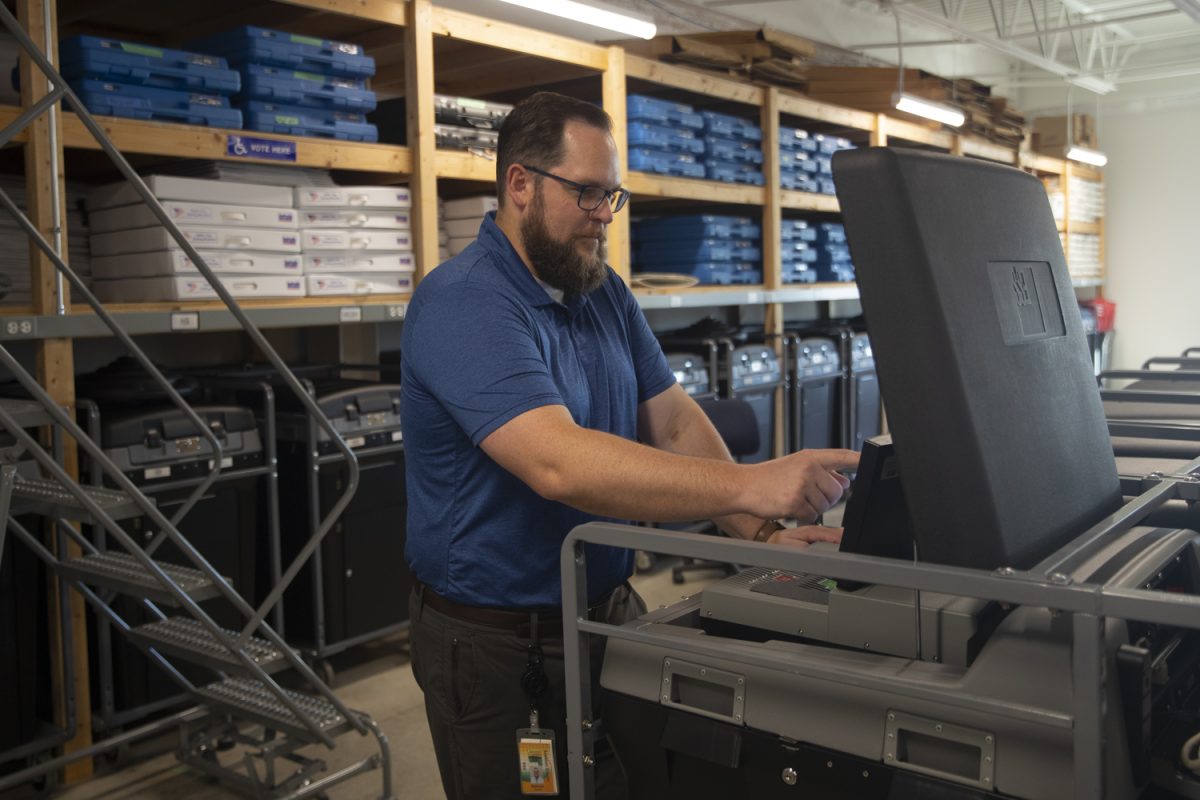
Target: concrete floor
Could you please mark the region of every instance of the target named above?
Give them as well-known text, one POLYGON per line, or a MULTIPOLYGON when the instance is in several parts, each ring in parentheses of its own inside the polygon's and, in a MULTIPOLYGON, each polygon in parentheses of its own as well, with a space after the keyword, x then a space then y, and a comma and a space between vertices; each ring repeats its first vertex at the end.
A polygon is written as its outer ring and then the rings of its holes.
MULTIPOLYGON (((348 707, 368 712, 381 726, 391 743, 394 795, 403 800, 444 800, 424 713, 422 696, 413 679, 403 637, 362 646, 333 660, 338 670, 334 688, 348 707)), ((54 793, 55 800, 207 800, 229 796, 227 791, 177 762, 173 754, 177 739, 173 733, 142 744, 109 767, 103 759, 97 760, 98 774, 92 780, 54 793)), ((693 573, 684 585, 673 585, 669 564, 659 564, 657 569, 635 576, 634 583, 651 608, 677 601, 684 594, 694 592, 719 577, 719 573, 693 573)), ((301 752, 325 759, 331 771, 377 752, 374 739, 350 733, 338 739, 338 746, 333 752, 316 745, 301 752)), ((339 785, 327 793, 332 800, 363 800, 380 797, 381 775, 376 770, 339 785)), ((17 792, 12 797, 33 796, 31 792, 17 792)), ((223 762, 239 751, 222 754, 223 762)))

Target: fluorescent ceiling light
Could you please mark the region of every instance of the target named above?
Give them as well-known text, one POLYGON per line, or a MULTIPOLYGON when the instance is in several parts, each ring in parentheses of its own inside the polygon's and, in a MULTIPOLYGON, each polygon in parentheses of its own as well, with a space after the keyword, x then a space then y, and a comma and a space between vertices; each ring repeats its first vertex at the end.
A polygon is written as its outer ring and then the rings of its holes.
POLYGON ((644 39, 652 39, 656 34, 656 25, 651 21, 623 13, 572 0, 500 0, 503 2, 533 10, 539 11, 589 25, 644 39))
POLYGON ((1106 165, 1108 160, 1106 155, 1102 151, 1076 146, 1071 146, 1065 155, 1069 159, 1077 161, 1098 167, 1102 167, 1106 165))
POLYGON ((1177 8, 1190 16, 1195 20, 1200 22, 1200 2, 1197 0, 1171 0, 1177 8))
POLYGON ((961 110, 953 106, 921 98, 907 93, 899 92, 893 94, 893 105, 897 110, 934 120, 953 127, 959 127, 965 122, 965 116, 961 110))

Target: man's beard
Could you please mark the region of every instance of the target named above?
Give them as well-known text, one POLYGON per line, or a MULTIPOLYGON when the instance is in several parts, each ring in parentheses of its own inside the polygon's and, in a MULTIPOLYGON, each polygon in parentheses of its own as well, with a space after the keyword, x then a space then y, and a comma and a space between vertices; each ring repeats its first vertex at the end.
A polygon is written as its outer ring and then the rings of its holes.
POLYGON ((573 237, 564 242, 554 240, 546 228, 543 201, 539 190, 527 216, 521 223, 522 244, 536 274, 542 281, 569 296, 579 296, 587 294, 598 288, 607 277, 606 258, 606 244, 603 229, 599 235, 599 246, 594 256, 584 256, 580 254, 577 245, 578 237, 573 237))

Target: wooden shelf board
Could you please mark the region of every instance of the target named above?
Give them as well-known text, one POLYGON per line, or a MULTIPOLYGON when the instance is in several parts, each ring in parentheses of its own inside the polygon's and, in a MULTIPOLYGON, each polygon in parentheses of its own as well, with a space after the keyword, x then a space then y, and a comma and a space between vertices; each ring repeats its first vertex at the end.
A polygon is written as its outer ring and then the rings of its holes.
POLYGON ((788 190, 781 190, 782 207, 786 209, 839 213, 840 209, 836 196, 788 190))
POLYGON ((402 27, 405 23, 405 13, 404 4, 394 2, 394 0, 276 0, 285 4, 320 11, 324 11, 402 27))
POLYGON ((626 77, 638 78, 668 86, 720 99, 760 106, 764 103, 765 91, 762 87, 679 66, 664 63, 638 56, 626 54, 626 77))
POLYGON ((885 131, 888 138, 895 138, 940 148, 948 151, 952 149, 956 135, 939 130, 933 129, 892 117, 885 117, 885 131))
MULTIPOLYGON (((95 117, 98 123, 120 151, 163 156, 339 169, 407 175, 412 169, 411 151, 405 147, 288 136, 243 130, 224 129, 107 117, 95 117), (288 161, 230 156, 227 152, 229 136, 244 136, 273 141, 296 143, 296 161, 288 161)), ((74 113, 64 112, 62 116, 63 143, 66 148, 99 150, 100 146, 74 113)), ((0 105, 0 126, 8 124, 22 112, 19 108, 0 105)))
POLYGON ((1012 148, 972 136, 962 136, 961 141, 963 154, 1014 166, 1017 162, 1018 152, 1012 148))
POLYGON ((1063 174, 1065 167, 1063 160, 1042 154, 1026 151, 1022 151, 1020 155, 1020 165, 1025 169, 1040 173, 1059 175, 1063 174))
POLYGON ((1099 235, 1101 232, 1101 225, 1097 222, 1092 222, 1068 221, 1065 228, 1066 231, 1073 234, 1080 234, 1099 235))
POLYGON ((466 151, 444 150, 440 149, 436 151, 435 168, 437 177, 484 181, 494 183, 496 179, 496 162, 494 157, 490 158, 466 151))
POLYGON ((786 90, 779 90, 779 105, 780 111, 796 116, 836 125, 867 131, 874 130, 876 115, 869 112, 823 103, 786 90))
POLYGON ((607 68, 608 56, 606 48, 574 39, 545 32, 531 30, 522 26, 486 19, 482 17, 434 5, 432 9, 432 29, 434 34, 562 62, 588 67, 600 73, 607 68))
POLYGON ((633 171, 626 176, 625 185, 636 196, 669 198, 755 205, 763 205, 766 198, 766 188, 757 186, 651 174, 633 171))

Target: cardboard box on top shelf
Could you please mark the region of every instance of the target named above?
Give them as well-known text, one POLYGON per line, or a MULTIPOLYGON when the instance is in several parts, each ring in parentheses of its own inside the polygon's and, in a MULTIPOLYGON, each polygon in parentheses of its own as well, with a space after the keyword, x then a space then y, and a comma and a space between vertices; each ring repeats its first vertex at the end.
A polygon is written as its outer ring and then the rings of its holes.
POLYGON ((1062 158, 1065 149, 1071 144, 1075 144, 1094 149, 1098 147, 1094 117, 1085 113, 1074 113, 1069 125, 1067 115, 1037 118, 1033 122, 1033 146, 1036 151, 1062 158), (1071 127, 1070 135, 1073 141, 1068 141, 1068 126, 1071 127))

